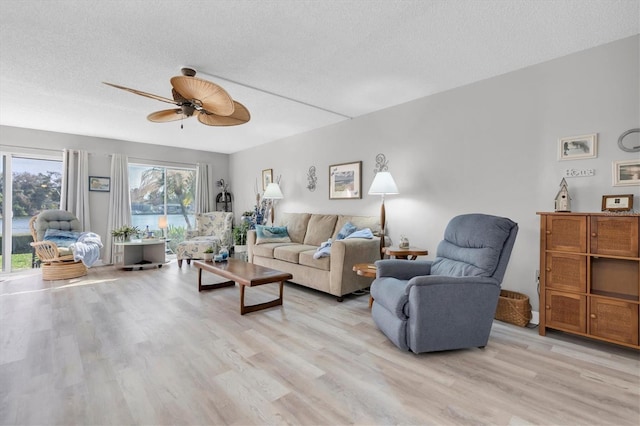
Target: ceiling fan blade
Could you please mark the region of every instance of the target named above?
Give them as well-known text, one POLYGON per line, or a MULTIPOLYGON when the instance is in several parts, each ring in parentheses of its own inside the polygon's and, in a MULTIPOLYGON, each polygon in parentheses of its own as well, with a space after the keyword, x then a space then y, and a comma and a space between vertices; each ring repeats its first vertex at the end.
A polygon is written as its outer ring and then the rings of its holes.
POLYGON ((211 82, 194 77, 182 76, 176 76, 171 78, 171 84, 176 91, 183 97, 197 104, 200 103, 203 108, 209 112, 221 116, 230 116, 234 111, 234 104, 232 99, 226 91, 221 87, 211 82))
POLYGON ((243 124, 250 120, 250 114, 246 107, 237 101, 233 101, 235 108, 233 114, 226 116, 221 116, 203 111, 200 112, 197 117, 199 121, 203 124, 211 126, 231 126, 243 124))
POLYGON ((135 94, 153 99, 164 102, 173 104, 177 104, 177 102, 171 99, 141 91, 110 83, 104 82, 102 83, 115 88, 116 88, 130 92, 135 94))
POLYGON ((178 108, 179 109, 171 109, 158 111, 150 114, 147 117, 148 120, 154 122, 158 122, 158 123, 175 121, 188 118, 188 116, 183 113, 182 109, 178 108))

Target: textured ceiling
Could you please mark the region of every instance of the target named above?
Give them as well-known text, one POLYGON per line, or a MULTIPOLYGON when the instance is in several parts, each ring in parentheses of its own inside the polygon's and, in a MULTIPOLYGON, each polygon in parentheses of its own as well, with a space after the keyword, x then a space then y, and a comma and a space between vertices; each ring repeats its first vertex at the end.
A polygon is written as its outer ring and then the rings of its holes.
POLYGON ((328 125, 640 33, 639 0, 547 0, 295 1, 84 0, 72 1, 0 0, 0 124, 4 125, 230 153, 328 125), (194 118, 179 122, 157 124, 146 120, 147 115, 170 105, 102 85, 106 81, 171 98, 169 79, 185 66, 196 68, 199 77, 216 82, 250 110, 252 118, 248 124, 226 128, 204 126, 194 118))

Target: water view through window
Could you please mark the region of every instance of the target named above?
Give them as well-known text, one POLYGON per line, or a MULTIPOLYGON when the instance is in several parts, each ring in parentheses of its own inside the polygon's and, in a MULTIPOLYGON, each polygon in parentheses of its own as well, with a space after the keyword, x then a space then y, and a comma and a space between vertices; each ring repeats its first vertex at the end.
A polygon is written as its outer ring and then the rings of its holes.
POLYGON ((195 169, 168 168, 170 167, 129 164, 129 180, 132 216, 132 225, 143 231, 148 227, 151 232, 158 235, 163 234, 159 224, 160 218, 166 215, 168 226, 165 236, 173 241, 169 244, 174 246, 179 242, 184 240, 186 230, 192 229, 195 223, 195 207, 194 203, 195 183, 195 169))

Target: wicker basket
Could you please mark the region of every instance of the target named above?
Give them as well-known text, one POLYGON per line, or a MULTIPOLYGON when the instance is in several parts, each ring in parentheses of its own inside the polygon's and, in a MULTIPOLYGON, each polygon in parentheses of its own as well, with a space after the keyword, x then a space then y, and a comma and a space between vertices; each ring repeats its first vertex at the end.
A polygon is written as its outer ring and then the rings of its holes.
POLYGON ((527 325, 532 317, 531 308, 529 301, 529 297, 521 293, 507 290, 501 290, 495 315, 495 319, 517 325, 523 327, 527 325))

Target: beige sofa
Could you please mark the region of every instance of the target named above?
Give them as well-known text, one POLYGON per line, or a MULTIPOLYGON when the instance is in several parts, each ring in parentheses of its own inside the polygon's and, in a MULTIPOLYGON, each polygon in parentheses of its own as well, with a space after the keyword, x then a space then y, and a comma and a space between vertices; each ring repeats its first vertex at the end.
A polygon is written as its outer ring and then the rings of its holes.
POLYGON ((266 243, 256 244, 256 230, 250 230, 247 236, 248 262, 291 273, 294 277, 289 281, 328 293, 338 297, 338 301, 342 301, 343 296, 371 286, 371 278, 359 276, 352 270, 354 263, 372 263, 380 259, 380 241, 377 235, 373 239, 355 238, 336 240, 336 236, 346 222, 350 222, 359 229, 368 228, 376 235, 380 233, 379 217, 296 213, 282 213, 276 222, 276 226, 286 226, 291 242, 266 243), (332 237, 331 255, 314 260, 313 255, 322 243, 326 241, 332 237))

